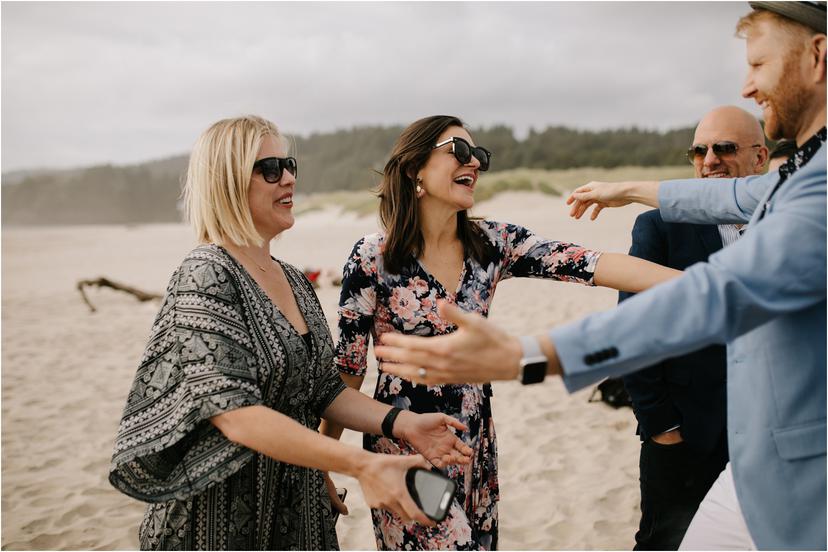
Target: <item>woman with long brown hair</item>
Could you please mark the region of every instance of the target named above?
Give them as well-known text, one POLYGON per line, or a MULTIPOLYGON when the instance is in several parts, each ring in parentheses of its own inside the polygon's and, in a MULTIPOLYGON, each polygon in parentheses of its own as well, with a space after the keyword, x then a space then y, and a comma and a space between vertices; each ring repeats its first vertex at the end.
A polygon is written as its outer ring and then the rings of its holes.
MULTIPOLYGON (((376 342, 385 331, 431 336, 451 332, 454 328, 437 315, 437 298, 445 299, 466 311, 487 315, 497 282, 510 277, 548 278, 637 292, 675 276, 680 272, 624 255, 592 251, 572 244, 542 239, 519 225, 472 219, 467 212, 474 204, 473 193, 480 171, 488 170, 492 154, 475 144, 459 118, 448 116, 433 116, 416 121, 402 132, 386 165, 380 187, 380 219, 384 231, 358 240, 345 266, 339 311, 339 337, 336 362, 345 384, 359 390, 364 378, 369 334, 376 342)), ((474 451, 470 465, 448 467, 447 474, 459 485, 447 519, 432 528, 407 524, 390 511, 374 509, 372 514, 378 546, 383 549, 496 549, 498 534, 498 489, 496 444, 490 404, 491 384, 421 386, 382 371, 382 363, 373 397, 396 408, 418 412, 442 412, 456 417, 469 428, 461 437, 474 451)), ((414 454, 407 444, 392 437, 365 435, 364 447, 377 453, 414 454)), ((328 423, 322 431, 338 438, 341 428, 328 423)))

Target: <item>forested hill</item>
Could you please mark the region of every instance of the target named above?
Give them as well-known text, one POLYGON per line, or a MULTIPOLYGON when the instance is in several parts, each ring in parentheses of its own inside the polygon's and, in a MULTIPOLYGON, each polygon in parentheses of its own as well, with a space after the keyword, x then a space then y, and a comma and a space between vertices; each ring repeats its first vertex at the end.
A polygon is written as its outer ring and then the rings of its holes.
MULTIPOLYGON (((2 224, 75 224, 173 222, 182 219, 177 205, 188 156, 180 156, 128 166, 103 165, 68 171, 19 171, 3 175, 2 198, 2 224)), ((689 127, 665 132, 648 131, 634 128, 600 131, 583 131, 560 127, 550 127, 541 131, 531 131, 525 139, 517 140, 508 126, 472 130, 475 141, 493 152, 492 171, 517 168, 556 169, 579 167, 656 166, 680 165, 686 163, 684 154, 692 139, 693 129, 689 127)), ((378 181, 374 170, 381 170, 402 127, 363 127, 293 138, 292 152, 299 159, 300 169, 297 193, 312 193, 339 190, 357 190, 374 187, 378 181)))

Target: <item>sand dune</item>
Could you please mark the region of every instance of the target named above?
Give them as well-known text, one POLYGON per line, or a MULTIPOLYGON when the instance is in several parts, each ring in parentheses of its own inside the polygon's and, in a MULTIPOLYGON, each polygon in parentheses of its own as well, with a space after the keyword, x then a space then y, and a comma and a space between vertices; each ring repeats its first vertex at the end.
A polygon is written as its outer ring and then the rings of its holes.
MULTIPOLYGON (((152 225, 133 227, 91 227, 5 228, 2 237, 2 511, 2 549, 128 549, 137 547, 137 528, 145 506, 115 491, 106 481, 112 444, 125 398, 159 304, 136 302, 132 297, 109 290, 90 291, 90 298, 100 311, 91 315, 74 288, 76 280, 104 276, 147 290, 162 292, 171 272, 194 243, 189 229, 183 225, 152 225)), ((588 390, 569 396, 558 380, 527 388, 512 382, 495 384, 493 405, 499 442, 502 501, 500 505, 501 549, 631 549, 638 516, 637 460, 639 448, 632 411, 587 403, 588 390)), ((604 213, 597 223, 571 221, 561 199, 532 194, 503 194, 475 209, 476 214, 524 225, 542 235, 609 251, 626 252, 630 229, 638 208, 604 213)), ((554 282, 514 280, 499 285, 491 318, 513 333, 529 332, 615 305, 616 292, 554 282)), ((373 217, 358 219, 328 210, 300 216, 295 227, 272 245, 273 254, 297 265, 339 270, 355 240, 377 228, 373 217)), ((342 549, 375 549, 370 517, 355 479, 336 475, 338 483, 349 488, 350 516, 341 518, 338 528, 342 549)), ((339 289, 326 284, 318 294, 333 326, 339 289)), ((358 447, 361 437, 348 431, 342 438, 358 447)), ((366 389, 374 383, 369 372, 366 389)))

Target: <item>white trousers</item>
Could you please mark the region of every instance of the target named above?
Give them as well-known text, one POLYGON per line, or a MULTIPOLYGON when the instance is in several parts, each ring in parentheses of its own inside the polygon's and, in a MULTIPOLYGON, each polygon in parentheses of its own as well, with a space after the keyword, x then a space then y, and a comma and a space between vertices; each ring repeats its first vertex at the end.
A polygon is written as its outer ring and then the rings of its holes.
POLYGON ((678 550, 757 550, 748 530, 737 497, 730 463, 728 463, 704 498, 691 522, 678 550))

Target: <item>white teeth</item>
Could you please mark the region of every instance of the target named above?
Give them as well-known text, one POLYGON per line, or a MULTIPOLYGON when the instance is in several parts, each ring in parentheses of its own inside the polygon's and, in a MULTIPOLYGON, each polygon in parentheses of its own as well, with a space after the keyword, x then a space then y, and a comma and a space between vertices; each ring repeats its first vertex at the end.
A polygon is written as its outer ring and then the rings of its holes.
POLYGON ((473 177, 466 175, 465 175, 455 179, 454 182, 465 185, 473 183, 474 181, 473 177))
POLYGON ((280 204, 288 204, 292 203, 292 196, 288 196, 284 198, 283 198, 280 200, 279 201, 280 204))

